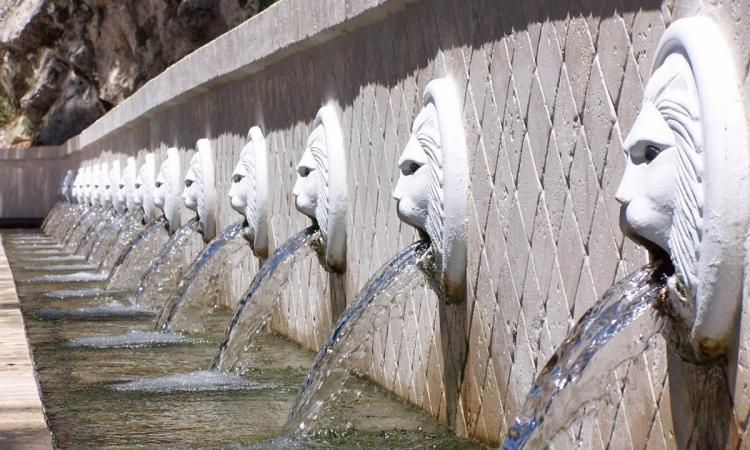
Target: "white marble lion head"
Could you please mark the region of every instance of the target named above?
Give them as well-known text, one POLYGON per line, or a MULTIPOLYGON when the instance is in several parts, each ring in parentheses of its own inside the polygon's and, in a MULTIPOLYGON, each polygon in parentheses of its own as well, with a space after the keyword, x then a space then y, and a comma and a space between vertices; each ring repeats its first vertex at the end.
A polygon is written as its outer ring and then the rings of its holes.
POLYGON ((251 246, 255 255, 259 257, 268 257, 268 228, 267 224, 268 208, 267 153, 265 139, 259 127, 253 127, 248 132, 247 141, 241 152, 239 160, 232 174, 232 183, 228 194, 232 208, 245 217, 251 239, 251 246))
POLYGON ((181 177, 181 166, 179 150, 175 147, 172 147, 167 150, 167 157, 162 163, 154 184, 153 201, 155 206, 162 210, 165 218, 169 225, 170 232, 173 233, 180 227, 179 204, 179 196, 182 188, 181 177))
POLYGON ((201 233, 206 243, 216 236, 215 212, 216 206, 215 161, 214 152, 210 140, 206 139, 199 139, 196 145, 197 151, 191 159, 189 167, 184 179, 184 189, 182 197, 187 208, 196 212, 201 226, 201 233))
POLYGON ((461 110, 452 80, 444 78, 431 81, 426 87, 423 99, 423 107, 414 121, 410 137, 398 163, 400 174, 393 196, 397 203, 397 213, 401 220, 418 229, 423 236, 429 237, 441 271, 441 283, 446 299, 452 302, 462 301, 465 297, 466 283, 467 238, 466 207, 469 183, 466 140, 462 121, 461 110))
POLYGON ((139 170, 135 179, 133 201, 135 207, 140 207, 143 212, 145 221, 149 222, 154 219, 154 195, 156 175, 156 169, 155 154, 149 153, 144 156, 144 161, 139 170))
POLYGON ((297 178, 293 191, 297 209, 318 224, 325 247, 326 264, 328 269, 338 272, 344 272, 346 267, 346 217, 347 213, 345 152, 343 144, 343 139, 336 109, 333 105, 327 105, 318 110, 313 129, 308 139, 305 151, 297 166, 297 178))
POLYGON ((743 245, 749 220, 750 161, 745 116, 732 57, 718 27, 709 18, 694 17, 675 21, 666 31, 659 44, 650 77, 645 88, 641 110, 624 144, 629 159, 615 198, 621 203, 621 227, 625 234, 646 245, 656 254, 665 253, 671 261, 687 301, 676 308, 690 326, 693 346, 699 355, 711 357, 722 354, 731 338, 741 299, 741 274, 744 261, 743 245))

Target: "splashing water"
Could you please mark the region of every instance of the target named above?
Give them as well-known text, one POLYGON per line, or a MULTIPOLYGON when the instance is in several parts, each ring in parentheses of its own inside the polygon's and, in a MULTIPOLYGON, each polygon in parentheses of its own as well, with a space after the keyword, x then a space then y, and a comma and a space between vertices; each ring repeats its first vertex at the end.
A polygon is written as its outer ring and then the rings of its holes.
POLYGON ((84 261, 84 257, 77 255, 51 255, 47 256, 35 256, 27 257, 27 261, 30 261, 42 263, 52 263, 75 262, 80 262, 84 261))
POLYGON ((400 293, 408 290, 426 277, 420 268, 420 263, 427 254, 430 248, 428 241, 419 241, 408 247, 383 266, 366 284, 349 307, 344 312, 317 356, 309 371, 284 427, 284 431, 287 436, 297 434, 309 429, 323 407, 337 397, 344 390, 344 385, 358 362, 364 357, 369 349, 366 345, 389 318, 390 309, 396 302, 400 293))
POLYGON ((160 308, 163 304, 163 295, 174 290, 184 267, 188 262, 184 250, 184 246, 190 238, 197 230, 200 224, 196 216, 175 232, 171 238, 160 250, 158 254, 144 274, 141 279, 134 298, 134 303, 140 305, 146 305, 160 308))
POLYGON ((111 231, 113 222, 114 213, 110 210, 108 210, 99 212, 97 221, 93 223, 89 229, 75 248, 74 253, 86 256, 87 260, 89 260, 95 245, 111 231))
POLYGON ((208 370, 181 374, 177 374, 158 377, 147 377, 124 383, 115 384, 111 387, 116 391, 127 392, 140 391, 160 393, 222 391, 256 389, 268 389, 272 387, 270 384, 253 382, 237 375, 208 370))
POLYGON ((32 277, 17 280, 18 283, 71 283, 94 282, 98 282, 106 280, 108 275, 106 272, 92 271, 82 271, 64 274, 51 274, 32 277))
POLYGON ((610 288, 594 306, 586 312, 553 355, 537 377, 526 399, 521 413, 516 419, 503 443, 502 449, 544 448, 557 433, 566 429, 582 416, 585 408, 605 399, 610 388, 607 383, 616 368, 642 354, 648 347, 664 323, 664 318, 654 308, 665 294, 666 276, 664 270, 658 262, 643 267, 610 288))
POLYGON ((70 341, 70 344, 76 347, 104 349, 109 348, 113 349, 120 348, 139 348, 194 343, 198 341, 179 334, 171 333, 148 332, 137 330, 133 330, 128 333, 114 336, 90 336, 77 338, 70 341))
POLYGON ((110 277, 115 263, 123 253, 127 253, 144 229, 142 222, 135 214, 128 214, 124 225, 121 230, 113 240, 104 254, 100 259, 100 268, 106 269, 109 273, 110 277))
POLYGON ((163 247, 168 238, 166 230, 166 220, 162 217, 152 222, 118 255, 117 260, 113 263, 108 280, 105 285, 105 290, 135 290, 149 263, 157 257, 159 249, 163 247))
POLYGON ((68 309, 46 308, 39 311, 37 315, 39 318, 48 320, 71 319, 91 320, 100 319, 106 319, 152 317, 156 315, 157 311, 150 309, 128 305, 123 305, 117 302, 94 307, 68 309))
POLYGON ((55 204, 43 221, 41 227, 42 231, 46 234, 49 227, 57 225, 64 215, 69 204, 67 202, 59 201, 55 203, 55 204))
POLYGON ((21 270, 43 271, 46 272, 68 272, 83 271, 94 270, 98 269, 98 265, 85 263, 83 264, 67 264, 45 265, 42 266, 30 265, 20 267, 21 270))
POLYGON ((305 229, 293 236, 277 249, 271 257, 261 267, 253 279, 250 286, 241 300, 236 307, 226 331, 225 336, 211 364, 211 370, 227 371, 233 368, 240 358, 242 353, 252 338, 263 326, 272 314, 276 298, 281 294, 282 288, 287 282, 296 262, 316 252, 309 244, 319 236, 318 228, 314 226, 305 229), (301 254, 304 249, 308 250, 301 254))
POLYGON ((72 251, 83 238, 84 236, 98 220, 100 211, 92 208, 85 211, 68 231, 62 239, 62 244, 72 251))
POLYGON ((129 218, 127 215, 115 215, 99 232, 100 235, 92 245, 87 257, 87 261, 100 267, 107 253, 115 240, 117 239, 126 223, 129 218))
POLYGON ((92 288, 66 289, 50 291, 44 294, 44 297, 52 299, 59 299, 57 300, 76 298, 85 298, 89 297, 94 298, 99 298, 106 293, 104 290, 98 287, 92 288))
POLYGON ((199 319, 205 315, 206 306, 211 307, 218 303, 217 298, 221 290, 220 285, 217 279, 228 267, 239 263, 236 256, 241 255, 240 248, 248 247, 247 242, 241 235, 244 223, 240 221, 222 230, 189 266, 180 280, 176 291, 164 305, 156 325, 156 331, 166 331, 172 329, 176 322, 185 322, 195 330, 203 327, 199 319))

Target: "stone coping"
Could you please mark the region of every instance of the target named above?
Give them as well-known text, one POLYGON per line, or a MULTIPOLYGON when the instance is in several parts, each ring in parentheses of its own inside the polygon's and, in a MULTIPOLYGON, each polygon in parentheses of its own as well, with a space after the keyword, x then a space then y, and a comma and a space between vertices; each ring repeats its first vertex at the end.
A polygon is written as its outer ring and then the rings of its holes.
POLYGON ((0 160, 56 159, 65 157, 94 143, 121 128, 133 125, 138 121, 146 120, 156 112, 204 92, 212 86, 228 80, 241 78, 258 72, 291 55, 322 44, 336 37, 370 25, 422 0, 282 0, 192 52, 146 83, 135 92, 80 133, 59 146, 33 147, 18 149, 0 147, 0 160))
POLYGON ((0 449, 53 449, 52 437, 45 419, 44 412, 36 379, 13 277, 0 236, 0 449))
POLYGON ((365 27, 422 0, 283 0, 189 54, 146 83, 133 94, 104 115, 77 136, 78 142, 66 144, 68 148, 75 147, 82 149, 114 131, 140 120, 148 120, 149 116, 160 110, 199 94, 214 85, 230 79, 237 79, 258 72, 291 55, 319 45, 343 34, 365 27))

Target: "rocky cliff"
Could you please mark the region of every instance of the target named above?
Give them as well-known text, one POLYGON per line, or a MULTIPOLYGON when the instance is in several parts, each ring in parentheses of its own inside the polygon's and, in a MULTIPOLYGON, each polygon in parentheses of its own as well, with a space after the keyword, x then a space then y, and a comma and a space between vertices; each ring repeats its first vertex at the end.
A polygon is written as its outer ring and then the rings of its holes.
POLYGON ((150 79, 196 48, 257 13, 269 1, 253 0, 148 0, 126 1, 96 0, 0 0, 0 106, 0 146, 46 145, 59 144, 79 132, 150 79))

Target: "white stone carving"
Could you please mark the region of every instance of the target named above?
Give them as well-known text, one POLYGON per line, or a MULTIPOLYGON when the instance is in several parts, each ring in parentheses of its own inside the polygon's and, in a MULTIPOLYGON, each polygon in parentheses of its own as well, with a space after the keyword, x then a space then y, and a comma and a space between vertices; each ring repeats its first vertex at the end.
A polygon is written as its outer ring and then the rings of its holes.
POLYGON ((469 182, 466 139, 462 121, 461 110, 452 80, 444 78, 431 81, 425 89, 422 109, 414 121, 410 138, 398 162, 401 173, 393 196, 397 201, 397 209, 400 219, 416 228, 429 237, 441 271, 441 284, 447 300, 451 302, 461 302, 466 296, 467 233, 466 210, 469 182))
POLYGON ((89 205, 90 179, 91 165, 86 165, 81 168, 80 173, 80 179, 79 196, 81 200, 80 203, 85 205, 89 205))
POLYGON ((105 162, 101 162, 95 165, 92 196, 92 205, 96 207, 105 208, 106 199, 105 195, 108 183, 109 164, 106 161, 105 162))
POLYGON ((625 143, 629 159, 616 197, 622 205, 621 226, 626 234, 669 255, 688 301, 686 305, 675 305, 692 328, 691 342, 700 357, 714 357, 723 354, 732 336, 741 300, 742 275, 745 256, 743 246, 750 217, 750 149, 745 115, 733 58, 718 26, 708 17, 693 17, 678 20, 667 29, 657 48, 651 75, 645 89, 642 108, 625 143))
POLYGON ((134 202, 135 192, 136 170, 136 163, 134 157, 128 157, 119 182, 117 193, 117 203, 119 207, 119 212, 126 210, 129 212, 135 211, 136 206, 134 202))
POLYGON ((76 174, 75 170, 67 170, 61 182, 59 190, 59 197, 67 202, 71 202, 72 198, 72 192, 73 184, 76 174))
POLYGON ((179 201, 182 183, 181 182, 181 165, 179 151, 177 148, 173 147, 167 150, 167 158, 162 164, 155 182, 154 197, 154 205, 162 210, 165 218, 169 224, 170 233, 174 233, 180 227, 179 206, 179 201))
POLYGON ((122 212, 125 208, 124 204, 119 204, 119 186, 122 174, 121 164, 119 160, 114 160, 110 165, 110 169, 105 175, 104 190, 102 199, 102 205, 105 209, 110 208, 114 209, 118 213, 122 212))
POLYGON ((76 173, 74 180, 72 184, 72 188, 71 192, 73 201, 78 204, 82 203, 82 188, 84 175, 83 174, 84 167, 79 167, 76 173))
POLYGON ((196 152, 190 161, 190 165, 184 179, 185 187, 183 193, 183 199, 186 207, 196 212, 201 226, 201 234, 206 242, 210 241, 216 234, 215 214, 216 206, 215 167, 215 155, 210 140, 204 138, 198 140, 196 144, 196 152))
POLYGON ((135 181, 133 201, 137 207, 141 207, 144 215, 144 221, 147 223, 154 219, 154 194, 156 175, 156 169, 155 154, 149 153, 144 156, 144 161, 139 170, 135 181))
POLYGON ((228 194, 232 208, 244 216, 246 221, 251 246, 255 255, 259 257, 268 257, 268 188, 267 165, 267 149, 264 136, 260 128, 256 126, 250 129, 247 136, 247 142, 241 151, 240 158, 232 174, 232 183, 228 194))
POLYGON ((96 186, 95 178, 98 172, 98 168, 96 163, 92 163, 88 168, 86 175, 84 193, 85 201, 88 206, 93 206, 93 199, 95 191, 95 184, 96 186))
POLYGON ((296 206, 298 210, 312 219, 319 225, 325 249, 325 257, 327 269, 341 273, 346 270, 346 244, 347 198, 345 149, 337 112, 333 105, 327 105, 318 110, 313 129, 308 139, 305 151, 297 167, 298 176, 293 191, 296 206))

